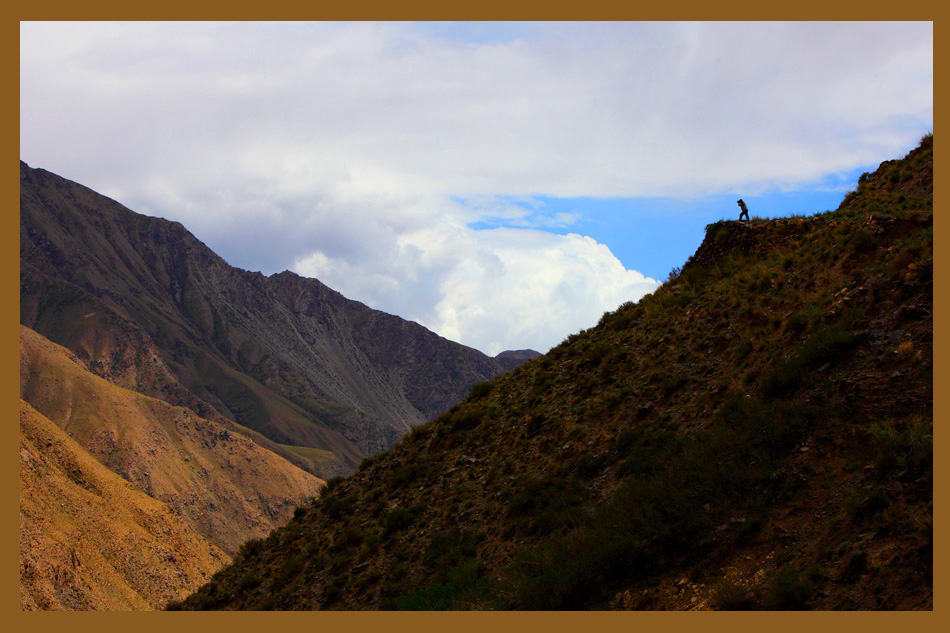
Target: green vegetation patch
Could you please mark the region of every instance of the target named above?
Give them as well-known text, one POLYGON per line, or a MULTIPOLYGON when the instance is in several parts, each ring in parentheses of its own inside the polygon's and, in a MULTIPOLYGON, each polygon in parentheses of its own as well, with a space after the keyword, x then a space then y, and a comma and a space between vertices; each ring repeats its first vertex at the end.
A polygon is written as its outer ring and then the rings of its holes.
POLYGON ((483 574, 482 566, 477 560, 471 559, 462 563, 448 572, 443 581, 433 583, 409 595, 397 597, 395 601, 395 609, 403 611, 429 611, 462 610, 473 606, 488 596, 490 584, 483 574))
POLYGON ((876 455, 876 470, 879 475, 900 471, 906 472, 915 477, 926 475, 932 476, 933 462, 933 420, 916 417, 906 421, 889 421, 873 424, 868 430, 876 455))
MULTIPOLYGON (((745 496, 772 498, 776 493, 773 475, 783 465, 789 448, 807 432, 814 413, 791 404, 754 401, 735 394, 717 411, 710 429, 681 437, 663 429, 641 433, 633 430, 622 433, 617 440, 618 454, 626 465, 625 478, 611 499, 589 517, 574 515, 573 528, 557 534, 536 548, 522 551, 507 571, 509 581, 515 586, 513 606, 528 609, 578 609, 604 600, 621 581, 640 580, 672 569, 708 549, 716 536, 715 526, 722 521, 733 500, 745 496)), ((538 481, 531 481, 513 502, 511 512, 536 513, 544 507, 544 490, 538 481)))
POLYGON ((853 317, 849 316, 838 320, 829 326, 824 327, 803 342, 784 359, 776 364, 763 376, 760 385, 763 396, 770 399, 789 395, 811 378, 814 370, 824 364, 840 361, 844 353, 851 349, 860 339, 853 329, 853 317))
POLYGON ((322 463, 335 460, 336 458, 335 454, 331 451, 309 447, 281 444, 282 447, 303 458, 313 465, 316 466, 322 463))

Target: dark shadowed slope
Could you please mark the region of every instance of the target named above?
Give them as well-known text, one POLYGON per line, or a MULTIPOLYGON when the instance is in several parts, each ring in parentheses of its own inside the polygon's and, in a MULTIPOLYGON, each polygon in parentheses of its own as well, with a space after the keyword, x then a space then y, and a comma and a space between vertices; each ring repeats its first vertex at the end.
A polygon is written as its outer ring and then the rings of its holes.
POLYGON ((838 210, 812 217, 713 223, 696 255, 652 295, 605 315, 595 328, 573 335, 547 354, 474 389, 468 399, 365 464, 352 477, 332 481, 319 500, 267 539, 247 542, 233 563, 180 605, 191 609, 445 609, 452 608, 509 609, 930 609, 933 602, 933 135, 902 160, 885 162, 874 174, 866 174, 838 210))

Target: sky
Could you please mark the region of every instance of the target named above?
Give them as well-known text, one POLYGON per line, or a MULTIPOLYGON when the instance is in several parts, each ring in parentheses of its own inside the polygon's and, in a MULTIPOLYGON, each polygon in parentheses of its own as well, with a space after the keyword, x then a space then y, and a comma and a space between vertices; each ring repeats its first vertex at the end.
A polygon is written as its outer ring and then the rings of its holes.
POLYGON ((493 355, 508 348, 546 351, 571 334, 595 325, 603 313, 653 291, 698 248, 708 223, 738 217, 737 198, 745 199, 753 216, 809 215, 836 208, 861 173, 909 152, 933 126, 933 23, 439 23, 168 23, 22 22, 20 29, 20 158, 93 189, 140 213, 177 220, 233 266, 270 274, 287 270, 314 277, 350 298, 420 323, 443 336, 493 355))

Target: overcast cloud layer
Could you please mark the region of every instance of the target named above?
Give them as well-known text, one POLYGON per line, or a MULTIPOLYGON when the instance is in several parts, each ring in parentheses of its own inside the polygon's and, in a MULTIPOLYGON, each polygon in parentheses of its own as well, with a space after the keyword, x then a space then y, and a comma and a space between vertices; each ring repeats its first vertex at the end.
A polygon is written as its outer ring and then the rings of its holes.
POLYGON ((25 23, 21 25, 21 158, 98 190, 139 212, 178 220, 235 266, 272 273, 288 268, 319 279, 349 297, 420 322, 444 336, 493 354, 504 349, 531 347, 543 352, 570 333, 595 324, 602 313, 654 289, 657 282, 627 268, 602 244, 571 231, 571 214, 549 217, 511 202, 536 196, 575 197, 695 196, 805 188, 830 176, 900 155, 933 125, 933 24, 511 24, 507 25, 321 24, 25 23), (469 226, 487 217, 508 218, 513 228, 476 230, 469 226))

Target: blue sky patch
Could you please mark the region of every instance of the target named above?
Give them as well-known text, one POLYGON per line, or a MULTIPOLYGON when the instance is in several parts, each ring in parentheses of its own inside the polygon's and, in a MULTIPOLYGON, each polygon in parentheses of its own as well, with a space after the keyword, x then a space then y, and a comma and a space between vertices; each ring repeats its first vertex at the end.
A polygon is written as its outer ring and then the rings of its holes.
POLYGON ((607 198, 579 197, 563 198, 544 196, 529 197, 499 196, 478 201, 455 199, 470 208, 487 212, 481 219, 467 225, 476 230, 503 228, 529 228, 561 235, 573 233, 589 236, 606 245, 624 266, 658 280, 664 280, 674 267, 680 267, 702 242, 706 225, 717 221, 738 219, 739 211, 736 201, 740 196, 746 202, 753 217, 778 218, 799 215, 809 216, 838 208, 846 192, 854 188, 861 173, 873 170, 874 166, 827 177, 810 190, 776 191, 760 195, 720 194, 694 198, 607 198), (490 212, 494 207, 505 212, 495 215, 490 212))

